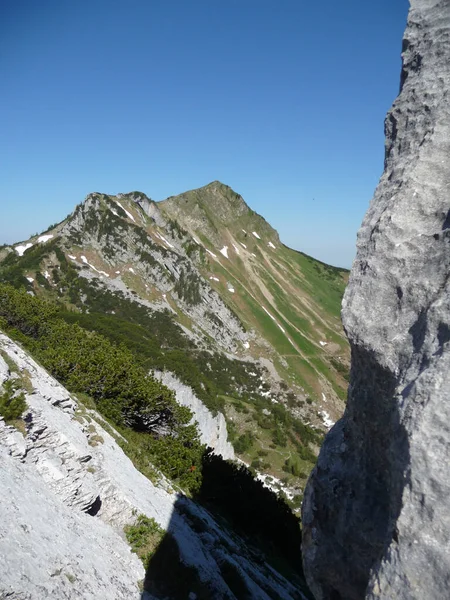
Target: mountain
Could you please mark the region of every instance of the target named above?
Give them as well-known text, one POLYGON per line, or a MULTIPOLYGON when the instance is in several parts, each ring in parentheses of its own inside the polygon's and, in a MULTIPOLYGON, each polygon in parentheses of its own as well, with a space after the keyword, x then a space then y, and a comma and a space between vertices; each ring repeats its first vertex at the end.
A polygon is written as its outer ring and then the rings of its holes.
MULTIPOLYGON (((116 588, 116 597, 133 597, 139 572, 144 576, 144 589, 155 598, 310 598, 301 570, 301 531, 298 516, 304 488, 326 430, 342 414, 348 375, 349 353, 338 313, 348 273, 283 246, 276 231, 229 187, 215 181, 204 187, 156 203, 140 191, 115 196, 92 192, 65 220, 23 242, 0 248, 0 329, 7 334, 0 337, 0 449, 7 465, 1 484, 10 494, 2 515, 6 539, 23 539, 18 520, 31 528, 32 494, 39 494, 42 522, 30 538, 36 557, 27 576, 43 582, 40 590, 29 588, 30 599, 53 593, 70 597, 83 587, 96 597, 99 588, 116 588), (127 555, 123 535, 145 564, 145 573, 127 555), (77 530, 77 540, 52 532, 50 514, 58 531, 77 530), (55 554, 45 547, 38 553, 41 536, 60 549, 55 554), (84 553, 97 555, 91 567, 76 558, 84 553), (89 532, 88 522, 94 515, 102 521, 89 532), (100 581, 91 574, 101 570, 100 581)), ((13 567, 24 559, 21 548, 3 566, 9 583, 25 594, 24 578, 13 567)))
POLYGON ((0 279, 57 305, 64 320, 105 336, 111 343, 124 345, 149 369, 171 373, 171 388, 180 395, 181 386, 186 386, 214 413, 223 413, 236 454, 279 488, 283 488, 291 499, 296 496, 297 509, 305 478, 312 467, 324 431, 342 414, 348 375, 349 352, 340 321, 340 304, 348 274, 346 270, 332 267, 282 245, 276 231, 227 185, 217 182, 156 203, 139 191, 115 196, 93 192, 62 222, 20 244, 0 250, 0 279))
POLYGON ((358 249, 343 303, 343 319, 352 349, 351 377, 346 413, 326 437, 317 464, 309 480, 303 505, 303 546, 305 574, 316 598, 434 600, 449 597, 450 569, 450 473, 448 467, 450 459, 450 257, 449 166, 450 142, 450 3, 433 0, 412 0, 403 45, 400 92, 386 118, 385 169, 358 235, 358 249))

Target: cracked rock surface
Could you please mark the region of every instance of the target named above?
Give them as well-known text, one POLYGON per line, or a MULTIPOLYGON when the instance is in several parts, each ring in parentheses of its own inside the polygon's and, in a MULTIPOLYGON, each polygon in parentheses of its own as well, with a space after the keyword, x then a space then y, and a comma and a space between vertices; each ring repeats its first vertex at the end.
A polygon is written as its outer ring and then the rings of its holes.
POLYGON ((303 545, 305 574, 317 600, 403 599, 414 600, 448 598, 450 583, 450 148, 450 3, 436 0, 412 0, 403 45, 401 91, 386 119, 386 167, 358 235, 358 250, 343 303, 343 321, 352 349, 352 365, 347 407, 343 417, 328 434, 306 490, 303 511, 303 545))

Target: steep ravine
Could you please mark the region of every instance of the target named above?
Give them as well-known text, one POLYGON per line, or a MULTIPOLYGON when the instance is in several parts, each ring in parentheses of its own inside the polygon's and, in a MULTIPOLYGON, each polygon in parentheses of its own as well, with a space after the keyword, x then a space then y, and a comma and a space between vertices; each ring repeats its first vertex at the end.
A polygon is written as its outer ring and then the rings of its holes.
POLYGON ((343 321, 352 349, 351 378, 345 415, 327 435, 316 466, 308 482, 303 507, 303 548, 306 577, 317 600, 360 600, 366 598, 429 600, 449 598, 450 580, 450 345, 450 163, 450 3, 436 0, 412 0, 403 45, 401 91, 386 119, 386 167, 358 235, 358 250, 343 303, 343 321))

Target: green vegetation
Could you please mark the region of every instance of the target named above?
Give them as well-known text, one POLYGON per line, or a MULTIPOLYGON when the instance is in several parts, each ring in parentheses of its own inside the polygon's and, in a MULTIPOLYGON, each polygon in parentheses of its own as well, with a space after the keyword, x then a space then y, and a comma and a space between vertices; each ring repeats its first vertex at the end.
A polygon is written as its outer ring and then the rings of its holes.
POLYGON ((24 393, 18 391, 19 385, 17 381, 13 379, 9 379, 3 383, 3 393, 0 393, 0 415, 4 418, 6 423, 9 424, 21 418, 22 414, 26 410, 27 406, 24 393))
MULTIPOLYGON (((77 324, 68 323, 60 318, 58 308, 50 303, 30 296, 23 290, 17 290, 8 285, 0 284, 0 317, 7 332, 26 347, 42 364, 52 374, 71 391, 86 394, 93 399, 96 407, 103 415, 124 430, 143 434, 132 450, 143 462, 153 461, 166 475, 195 489, 201 476, 201 470, 197 469, 203 449, 199 441, 196 427, 188 424, 192 416, 190 410, 176 403, 172 392, 148 374, 124 345, 117 346, 98 333, 88 331, 77 324), (161 430, 165 430, 166 436, 158 435, 161 430), (195 475, 190 477, 193 466, 195 475)), ((17 401, 8 387, 1 401, 8 418, 14 418, 23 404, 21 400, 17 401)), ((99 435, 92 435, 91 444, 103 443, 99 435)))
POLYGON ((124 530, 127 540, 131 547, 132 551, 136 553, 143 563, 145 568, 147 568, 151 559, 158 547, 163 537, 167 533, 157 523, 153 518, 149 518, 142 514, 137 517, 135 524, 125 526, 124 530))

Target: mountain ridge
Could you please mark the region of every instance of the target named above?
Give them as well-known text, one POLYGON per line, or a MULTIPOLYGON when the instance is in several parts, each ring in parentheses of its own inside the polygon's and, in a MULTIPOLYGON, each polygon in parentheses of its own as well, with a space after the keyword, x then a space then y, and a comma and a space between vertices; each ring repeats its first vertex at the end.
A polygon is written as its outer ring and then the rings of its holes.
MULTIPOLYGON (((230 437, 238 444, 240 457, 249 463, 272 465, 268 472, 281 479, 295 444, 303 444, 289 424, 286 441, 280 414, 275 418, 277 404, 289 414, 323 431, 342 413, 348 365, 348 351, 340 323, 339 307, 348 272, 330 266, 280 244, 277 232, 248 206, 240 195, 218 181, 157 203, 140 191, 111 195, 92 192, 62 223, 0 254, 0 278, 70 308, 68 319, 97 330, 146 357, 148 367, 170 371, 193 390, 211 410, 224 412, 230 437), (263 461, 256 451, 268 452, 269 460, 263 461), (197 216, 190 216, 191 206, 198 206, 197 216), (125 329, 133 330, 133 343, 125 333, 125 329), (270 428, 261 434, 262 423, 270 428), (220 364, 227 365, 219 377, 220 364)), ((313 455, 302 450, 305 460, 297 471, 306 473, 313 455)))

